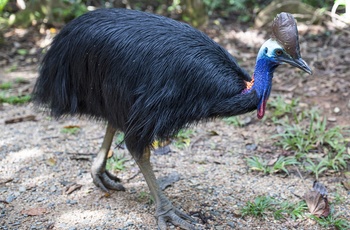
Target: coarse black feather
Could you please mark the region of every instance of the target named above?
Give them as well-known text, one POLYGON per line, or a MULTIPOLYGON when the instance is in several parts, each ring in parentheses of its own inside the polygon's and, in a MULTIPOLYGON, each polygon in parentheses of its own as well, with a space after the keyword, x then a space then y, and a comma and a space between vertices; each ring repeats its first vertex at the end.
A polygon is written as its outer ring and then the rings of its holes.
POLYGON ((68 23, 54 39, 50 48, 42 61, 40 75, 34 88, 33 99, 36 104, 49 108, 52 115, 58 118, 63 115, 86 115, 94 118, 107 120, 116 128, 125 132, 125 137, 129 150, 142 154, 142 150, 149 145, 157 138, 162 139, 173 135, 189 124, 205 119, 242 114, 256 109, 259 101, 256 92, 242 93, 245 87, 245 80, 251 80, 246 71, 240 68, 232 56, 225 50, 203 33, 183 23, 164 17, 137 11, 121 9, 100 9, 88 13, 68 23))

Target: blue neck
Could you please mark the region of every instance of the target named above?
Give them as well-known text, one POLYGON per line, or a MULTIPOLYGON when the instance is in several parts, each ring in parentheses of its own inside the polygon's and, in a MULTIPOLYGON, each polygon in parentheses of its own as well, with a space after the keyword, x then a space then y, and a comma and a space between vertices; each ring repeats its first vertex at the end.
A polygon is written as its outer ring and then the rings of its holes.
POLYGON ((259 106, 263 102, 261 101, 267 100, 270 94, 272 83, 273 73, 276 68, 278 64, 272 61, 267 57, 263 56, 257 59, 254 74, 254 83, 252 87, 252 89, 256 90, 257 93, 260 100, 259 106))

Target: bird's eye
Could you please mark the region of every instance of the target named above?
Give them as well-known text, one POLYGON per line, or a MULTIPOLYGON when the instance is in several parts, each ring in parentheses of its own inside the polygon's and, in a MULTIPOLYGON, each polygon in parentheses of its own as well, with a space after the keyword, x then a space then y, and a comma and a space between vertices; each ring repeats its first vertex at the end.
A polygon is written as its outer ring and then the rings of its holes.
POLYGON ((278 55, 279 56, 283 54, 283 51, 281 49, 277 49, 275 52, 277 56, 278 55))

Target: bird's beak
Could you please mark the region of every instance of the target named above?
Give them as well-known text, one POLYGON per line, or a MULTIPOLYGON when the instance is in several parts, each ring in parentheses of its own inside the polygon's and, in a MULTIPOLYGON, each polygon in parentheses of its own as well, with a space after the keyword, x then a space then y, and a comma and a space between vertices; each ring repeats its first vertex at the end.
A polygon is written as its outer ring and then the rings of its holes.
POLYGON ((283 62, 287 63, 304 71, 310 74, 310 75, 312 74, 312 70, 311 69, 307 64, 301 57, 296 59, 289 57, 280 57, 279 60, 283 62))

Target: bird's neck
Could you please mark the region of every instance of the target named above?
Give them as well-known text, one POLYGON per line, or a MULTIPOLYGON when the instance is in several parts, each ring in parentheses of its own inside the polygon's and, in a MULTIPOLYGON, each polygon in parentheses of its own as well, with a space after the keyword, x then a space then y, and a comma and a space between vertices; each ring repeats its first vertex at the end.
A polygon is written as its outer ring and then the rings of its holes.
POLYGON ((269 97, 271 91, 273 74, 274 70, 279 65, 271 61, 266 57, 262 57, 257 59, 253 77, 251 82, 247 82, 247 86, 243 93, 247 93, 254 90, 255 90, 259 99, 258 110, 258 118, 262 118, 264 115, 265 111, 266 103, 269 97))

